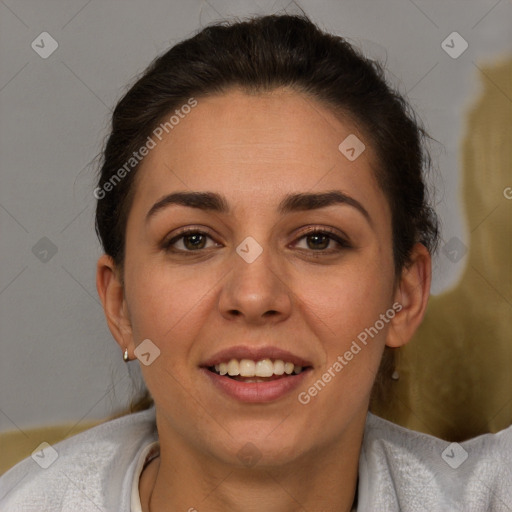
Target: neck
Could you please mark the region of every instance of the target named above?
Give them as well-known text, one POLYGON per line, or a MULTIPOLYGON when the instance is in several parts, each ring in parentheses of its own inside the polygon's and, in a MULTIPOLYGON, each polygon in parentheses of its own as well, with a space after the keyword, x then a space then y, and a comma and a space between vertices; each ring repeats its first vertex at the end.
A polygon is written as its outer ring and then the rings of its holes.
POLYGON ((282 466, 270 465, 245 468, 229 466, 188 449, 180 439, 160 435, 161 456, 150 463, 141 477, 140 492, 143 512, 166 512, 175 510, 220 512, 227 510, 235 512, 259 512, 263 510, 271 512, 294 512, 306 510, 324 510, 351 511, 356 493, 359 457, 364 427, 365 417, 349 428, 357 435, 347 435, 337 442, 312 450, 314 454, 308 453, 282 466))

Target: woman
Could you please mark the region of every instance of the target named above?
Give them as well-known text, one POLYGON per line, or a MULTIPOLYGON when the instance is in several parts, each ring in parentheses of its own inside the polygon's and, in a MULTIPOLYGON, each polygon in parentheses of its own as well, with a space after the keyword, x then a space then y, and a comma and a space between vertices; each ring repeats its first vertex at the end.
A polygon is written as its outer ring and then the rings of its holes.
POLYGON ((210 26, 157 59, 116 106, 97 189, 96 227, 105 252, 97 265, 97 286, 110 329, 127 361, 138 358, 154 407, 114 420, 55 445, 56 460, 44 470, 28 458, 2 477, 2 510, 217 511, 266 511, 511 510, 512 428, 456 445, 399 427, 368 413, 370 400, 389 368, 393 350, 409 342, 424 315, 430 288, 431 257, 437 245, 437 219, 430 207, 422 172, 429 159, 422 142, 425 135, 403 98, 389 88, 378 65, 364 58, 344 40, 319 31, 305 16, 265 16, 242 22, 210 26))

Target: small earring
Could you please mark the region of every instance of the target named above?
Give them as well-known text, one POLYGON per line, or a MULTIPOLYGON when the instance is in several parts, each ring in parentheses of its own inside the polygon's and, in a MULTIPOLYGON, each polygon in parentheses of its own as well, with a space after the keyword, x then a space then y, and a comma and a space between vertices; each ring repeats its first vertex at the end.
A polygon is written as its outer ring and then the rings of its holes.
POLYGON ((123 357, 124 362, 128 362, 130 359, 128 353, 128 348, 126 348, 124 352, 123 357))

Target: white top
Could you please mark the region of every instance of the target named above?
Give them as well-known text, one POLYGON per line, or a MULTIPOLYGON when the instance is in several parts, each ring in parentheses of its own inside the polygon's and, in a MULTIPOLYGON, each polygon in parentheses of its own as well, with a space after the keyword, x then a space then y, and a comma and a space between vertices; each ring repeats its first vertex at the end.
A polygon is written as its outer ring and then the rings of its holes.
POLYGON ((139 455, 135 468, 134 476, 132 481, 131 494, 131 505, 130 512, 142 512, 142 509, 139 491, 139 483, 140 477, 144 468, 154 458, 159 455, 159 442, 155 441, 145 447, 139 455))
MULTIPOLYGON (((358 512, 388 512, 392 511, 413 512, 512 512, 512 426, 496 434, 486 434, 460 444, 447 442, 431 436, 406 429, 368 413, 359 464, 358 512)), ((0 477, 0 511, 5 512, 99 512, 142 512, 138 488, 140 475, 145 464, 158 453, 158 438, 155 421, 155 408, 112 420, 51 446, 42 446, 30 457, 22 461, 0 477)), ((200 504, 191 503, 197 510, 201 510, 200 504)))

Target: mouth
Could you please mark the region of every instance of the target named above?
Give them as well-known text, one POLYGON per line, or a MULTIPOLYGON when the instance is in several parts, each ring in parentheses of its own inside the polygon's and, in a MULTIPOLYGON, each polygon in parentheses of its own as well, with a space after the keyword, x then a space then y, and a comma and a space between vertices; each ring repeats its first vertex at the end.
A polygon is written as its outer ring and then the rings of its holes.
POLYGON ((233 347, 233 348, 222 351, 203 363, 200 368, 208 379, 221 394, 245 402, 260 403, 273 401, 286 396, 299 386, 313 369, 313 365, 307 360, 291 353, 274 347, 268 347, 257 349, 253 349, 246 347, 233 347))
POLYGON ((297 365, 290 361, 285 361, 281 359, 277 359, 273 360, 268 358, 258 360, 248 359, 243 359, 239 360, 233 358, 208 367, 206 368, 211 372, 221 376, 225 376, 236 381, 248 383, 267 382, 282 378, 286 378, 292 375, 298 375, 310 368, 310 366, 297 365))

